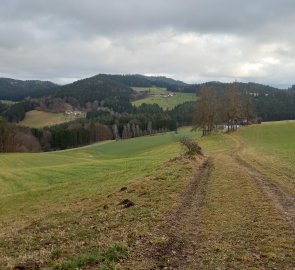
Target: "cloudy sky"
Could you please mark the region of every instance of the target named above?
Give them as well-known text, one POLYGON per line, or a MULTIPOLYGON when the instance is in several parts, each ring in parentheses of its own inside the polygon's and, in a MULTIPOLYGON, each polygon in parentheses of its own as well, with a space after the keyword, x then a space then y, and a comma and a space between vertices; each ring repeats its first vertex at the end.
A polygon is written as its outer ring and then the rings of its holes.
POLYGON ((295 0, 289 0, 86 0, 0 0, 0 77, 9 77, 23 79, 43 79, 63 83, 101 73, 164 75, 189 82, 200 82, 216 80, 225 81, 252 81, 275 85, 289 85, 295 83, 295 0))

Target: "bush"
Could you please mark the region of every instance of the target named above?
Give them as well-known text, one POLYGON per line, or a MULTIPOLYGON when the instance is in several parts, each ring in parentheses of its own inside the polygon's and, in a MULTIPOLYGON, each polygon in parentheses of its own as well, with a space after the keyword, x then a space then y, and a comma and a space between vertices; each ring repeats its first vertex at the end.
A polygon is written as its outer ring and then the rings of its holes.
POLYGON ((180 136, 182 137, 177 137, 177 139, 186 149, 186 150, 185 154, 189 156, 199 155, 203 155, 202 149, 201 148, 198 144, 197 142, 190 138, 185 136, 180 136))

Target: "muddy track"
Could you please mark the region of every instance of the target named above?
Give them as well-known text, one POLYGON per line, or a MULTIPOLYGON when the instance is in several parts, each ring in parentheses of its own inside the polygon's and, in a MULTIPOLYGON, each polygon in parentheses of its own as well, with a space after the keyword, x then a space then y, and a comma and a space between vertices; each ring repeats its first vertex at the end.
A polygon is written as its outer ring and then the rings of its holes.
MULTIPOLYGON (((294 235, 295 237, 295 197, 289 193, 284 190, 269 177, 265 175, 255 168, 250 164, 240 157, 239 152, 242 149, 241 142, 238 142, 238 146, 236 151, 232 155, 233 157, 247 172, 250 175, 255 179, 259 186, 266 195, 270 200, 274 206, 287 221, 292 229, 294 235)), ((236 138, 233 140, 237 140, 236 138)))
POLYGON ((156 244, 152 249, 150 255, 153 261, 153 269, 196 269, 196 264, 195 260, 198 242, 198 229, 200 208, 204 204, 204 200, 206 192, 206 189, 213 163, 211 158, 205 160, 199 171, 190 184, 185 192, 182 203, 168 219, 162 229, 165 233, 165 238, 168 240, 163 243, 156 244))

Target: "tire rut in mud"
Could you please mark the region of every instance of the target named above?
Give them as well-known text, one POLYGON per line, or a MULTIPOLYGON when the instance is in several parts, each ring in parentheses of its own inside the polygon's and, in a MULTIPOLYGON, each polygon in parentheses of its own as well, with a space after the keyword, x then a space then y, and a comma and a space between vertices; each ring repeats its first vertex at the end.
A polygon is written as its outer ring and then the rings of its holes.
POLYGON ((158 269, 196 269, 196 261, 195 263, 198 241, 198 229, 200 209, 204 203, 204 199, 206 194, 206 189, 213 163, 211 157, 205 160, 197 174, 192 181, 185 192, 181 205, 176 210, 168 219, 162 229, 165 234, 166 241, 163 243, 156 244, 152 249, 150 256, 152 257, 154 264, 153 270, 158 269))
POLYGON ((284 190, 270 178, 259 171, 250 164, 244 160, 236 153, 233 155, 236 160, 247 172, 250 175, 255 179, 259 186, 269 199, 270 199, 274 206, 276 208, 289 224, 293 232, 294 237, 295 235, 295 197, 289 193, 284 190))

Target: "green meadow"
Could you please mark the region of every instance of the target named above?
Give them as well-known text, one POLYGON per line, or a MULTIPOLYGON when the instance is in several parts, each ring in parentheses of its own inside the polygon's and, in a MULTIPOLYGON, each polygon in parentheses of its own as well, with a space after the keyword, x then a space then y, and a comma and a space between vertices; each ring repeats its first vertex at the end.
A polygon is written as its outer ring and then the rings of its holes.
POLYGON ((32 110, 32 111, 27 112, 25 116, 25 119, 20 122, 19 125, 30 127, 37 128, 48 126, 51 126, 59 124, 73 120, 77 119, 75 118, 77 117, 69 115, 71 116, 66 115, 63 113, 53 113, 40 111, 36 110, 32 110))
POLYGON ((176 95, 171 97, 166 97, 160 96, 158 95, 168 93, 166 89, 164 88, 150 87, 152 88, 138 87, 132 89, 139 92, 143 91, 147 91, 156 96, 147 97, 139 100, 134 101, 132 104, 138 107, 139 106, 144 103, 149 104, 157 104, 161 107, 166 110, 167 109, 171 110, 172 109, 176 106, 185 102, 190 101, 194 101, 196 100, 196 96, 195 94, 187 93, 181 93, 175 92, 176 95))
MULTIPOLYGON (((169 220, 171 213, 181 205, 183 192, 198 172, 205 157, 190 159, 181 157, 184 150, 175 139, 175 136, 184 135, 198 140, 206 156, 211 156, 213 165, 205 189, 204 202, 199 204, 198 217, 198 224, 182 224, 178 232, 180 239, 185 235, 185 228, 195 231, 197 250, 193 262, 201 269, 229 269, 293 269, 295 252, 292 230, 280 210, 268 195, 264 192, 264 188, 235 157, 237 155, 290 195, 295 196, 294 177, 295 144, 294 146, 295 122, 280 122, 249 126, 229 134, 219 134, 203 137, 187 128, 175 132, 117 141, 108 141, 80 148, 55 152, 27 154, 16 153, 0 155, 0 261, 1 269, 11 269, 22 262, 27 266, 44 269, 150 269, 156 265, 148 253, 151 246, 163 245, 169 238, 168 232, 161 230, 159 226, 169 220), (126 209, 120 203, 128 198, 135 205, 126 209)), ((189 213, 193 216, 197 213, 189 213)))
MULTIPOLYGON (((59 201, 65 199, 59 196, 68 189, 66 188, 71 188, 71 194, 66 195, 71 197, 78 196, 84 196, 99 189, 109 189, 113 186, 123 185, 128 181, 132 181, 136 178, 152 172, 161 162, 179 154, 180 150, 178 144, 174 141, 175 133, 167 133, 165 134, 136 138, 124 141, 112 141, 100 143, 91 146, 78 149, 55 152, 26 154, 0 154, 0 164, 1 168, 0 175, 0 195, 1 202, 0 215, 5 215, 10 212, 12 213, 21 207, 28 211, 30 206, 35 207, 36 201, 45 198, 49 199, 53 197, 59 201)), ((184 131, 180 133, 190 136, 196 136, 196 132, 184 131)))
MULTIPOLYGON (((165 202, 161 206, 166 208, 173 198, 173 193, 178 194, 182 186, 189 182, 191 169, 186 171, 180 182, 180 173, 183 169, 181 164, 164 165, 164 163, 181 154, 183 150, 175 140, 176 133, 172 132, 153 136, 149 136, 120 141, 108 141, 77 149, 56 152, 27 154, 19 153, 0 154, 0 265, 4 265, 9 269, 18 262, 26 261, 28 254, 35 259, 43 260, 61 248, 60 265, 67 261, 69 254, 73 253, 80 240, 74 235, 87 234, 81 238, 89 242, 89 246, 78 248, 82 256, 94 256, 93 252, 99 244, 105 249, 112 248, 113 243, 125 241, 114 240, 115 234, 110 223, 116 223, 122 227, 122 220, 116 217, 122 210, 118 203, 127 197, 133 200, 139 205, 146 205, 139 208, 135 208, 130 211, 133 219, 142 218, 152 220, 160 217, 161 209, 155 201, 162 197, 165 202), (93 229, 86 230, 80 227, 89 223, 88 218, 77 227, 76 220, 81 219, 81 215, 93 216, 93 224, 99 223, 101 219, 108 224, 101 224, 102 229, 110 232, 110 238, 93 239, 93 229), (51 242, 43 255, 35 254, 37 246, 41 237, 51 242), (69 226, 72 230, 66 233, 73 246, 68 248, 68 240, 55 239, 56 234, 64 234, 69 226), (119 189, 126 186, 131 193, 117 193, 119 189), (46 227, 45 232, 36 232, 36 227, 46 227), (9 245, 11 241, 18 242, 15 246, 9 245), (63 228, 57 232, 55 226, 63 228), (161 194, 165 189, 168 194, 161 194), (104 210, 104 205, 111 209, 104 210), (148 210, 152 206, 153 211, 148 210), (105 215, 109 212, 107 219, 105 215)), ((194 137, 199 136, 199 133, 191 132, 187 129, 183 129, 179 134, 194 137)), ((59 257, 45 262, 51 267, 58 267, 59 257)), ((130 220, 123 221, 123 228, 129 226, 130 220)), ((136 222, 142 226, 142 219, 136 222)), ((148 226, 148 221, 144 226, 148 226)))
POLYGON ((275 182, 280 185, 289 192, 291 192, 295 195, 295 121, 282 121, 280 122, 274 122, 266 123, 239 130, 236 134, 241 140, 243 147, 241 154, 242 154, 243 158, 265 174, 273 178, 275 182))

